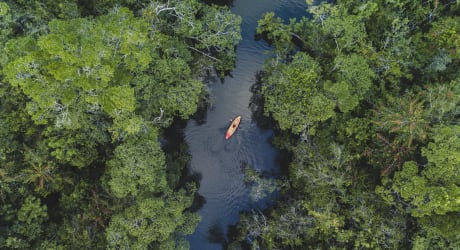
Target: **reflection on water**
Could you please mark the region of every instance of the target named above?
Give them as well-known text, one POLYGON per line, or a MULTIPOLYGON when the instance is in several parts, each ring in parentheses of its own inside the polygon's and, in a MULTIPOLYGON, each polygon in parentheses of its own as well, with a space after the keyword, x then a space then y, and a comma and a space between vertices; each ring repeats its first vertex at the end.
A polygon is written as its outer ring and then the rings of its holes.
POLYGON ((217 243, 224 244, 226 241, 224 234, 224 232, 220 224, 214 224, 209 228, 208 235, 208 240, 213 243, 217 243))
POLYGON ((244 167, 249 166, 259 173, 270 173, 277 174, 279 168, 277 160, 278 152, 271 145, 269 141, 273 134, 269 123, 259 127, 253 119, 261 115, 256 112, 258 107, 250 104, 254 100, 251 88, 257 80, 256 75, 262 68, 263 61, 267 56, 263 53, 270 48, 264 41, 254 41, 254 35, 258 20, 265 12, 274 11, 280 16, 299 16, 305 13, 305 0, 235 0, 231 11, 243 17, 242 28, 243 41, 238 46, 236 67, 231 76, 226 77, 222 84, 220 80, 209 83, 214 102, 212 108, 204 109, 197 113, 192 120, 188 121, 185 131, 185 138, 192 156, 189 169, 192 174, 199 179, 198 195, 193 207, 202 218, 194 234, 188 237, 192 250, 222 249, 227 238, 228 226, 237 223, 240 211, 247 211, 251 209, 263 209, 267 204, 267 199, 255 201, 251 200, 250 193, 251 189, 245 182, 244 167), (224 136, 231 119, 241 114, 242 118, 239 128, 229 140, 225 140, 224 136))

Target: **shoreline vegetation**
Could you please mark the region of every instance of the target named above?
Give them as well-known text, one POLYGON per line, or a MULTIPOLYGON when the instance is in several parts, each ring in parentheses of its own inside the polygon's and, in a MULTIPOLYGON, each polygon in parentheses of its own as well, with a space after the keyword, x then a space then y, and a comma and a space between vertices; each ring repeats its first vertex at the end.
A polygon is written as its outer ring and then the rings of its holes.
POLYGON ((263 98, 264 113, 276 121, 279 133, 274 141, 278 148, 286 150, 292 154, 289 171, 283 182, 278 203, 264 211, 242 212, 228 249, 456 249, 460 247, 459 187, 460 147, 459 105, 460 97, 460 1, 364 1, 344 0, 314 5, 309 0, 308 16, 284 22, 273 13, 267 13, 258 21, 257 36, 271 44, 271 58, 266 61, 261 79, 260 94, 263 98))
POLYGON ((2 125, 0 142, 0 249, 189 249, 189 244, 185 237, 193 232, 200 217, 189 209, 195 196, 196 188, 195 182, 179 183, 190 156, 184 146, 164 152, 160 144, 164 128, 169 127, 174 119, 187 119, 196 112, 199 104, 208 94, 200 79, 215 71, 221 78, 234 67, 236 46, 241 39, 240 30, 241 18, 231 13, 226 6, 208 5, 197 0, 139 1, 80 1, 74 0, 46 1, 0 1, 0 42, 2 50, 0 57, 0 121, 2 125))

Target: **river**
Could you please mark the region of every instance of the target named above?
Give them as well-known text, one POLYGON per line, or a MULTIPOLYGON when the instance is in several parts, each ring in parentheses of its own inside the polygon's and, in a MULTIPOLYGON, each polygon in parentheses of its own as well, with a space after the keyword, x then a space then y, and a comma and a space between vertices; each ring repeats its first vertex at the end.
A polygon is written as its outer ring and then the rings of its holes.
POLYGON ((196 229, 195 233, 188 238, 192 250, 208 250, 222 249, 228 230, 228 226, 238 222, 240 212, 256 208, 261 209, 267 206, 267 199, 256 201, 250 200, 250 187, 244 183, 243 166, 247 165, 258 171, 275 173, 279 172, 278 152, 269 142, 273 134, 273 130, 260 128, 252 118, 252 113, 249 105, 252 97, 251 86, 256 82, 256 73, 262 69, 263 61, 267 56, 265 52, 271 48, 263 41, 255 41, 254 36, 257 22, 265 12, 273 11, 282 18, 297 17, 305 14, 306 6, 305 0, 235 0, 231 8, 232 12, 242 17, 242 40, 237 49, 237 58, 236 67, 233 72, 222 81, 218 80, 209 84, 214 101, 211 107, 207 109, 203 121, 189 120, 185 129, 185 139, 189 146, 189 151, 192 157, 189 167, 190 172, 200 177, 198 193, 205 201, 197 212, 202 218, 196 229), (230 120, 238 115, 242 115, 242 120, 238 130, 229 140, 225 140, 224 135, 230 120))

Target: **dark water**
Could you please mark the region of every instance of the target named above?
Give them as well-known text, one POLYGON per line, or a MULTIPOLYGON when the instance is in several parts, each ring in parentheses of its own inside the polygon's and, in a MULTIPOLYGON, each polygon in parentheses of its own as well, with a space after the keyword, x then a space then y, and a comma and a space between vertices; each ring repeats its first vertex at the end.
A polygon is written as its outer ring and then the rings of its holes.
POLYGON ((202 216, 202 220, 198 226, 195 233, 188 238, 192 250, 222 249, 222 243, 226 238, 228 226, 238 222, 240 212, 256 208, 262 209, 266 206, 265 201, 252 201, 249 196, 250 188, 244 182, 244 173, 241 167, 246 164, 259 171, 276 173, 279 169, 277 160, 278 152, 268 141, 273 134, 273 130, 261 130, 251 118, 252 114, 249 106, 252 94, 250 89, 256 80, 256 73, 262 69, 263 60, 268 56, 264 53, 270 48, 264 41, 255 41, 254 37, 257 21, 266 12, 273 11, 283 18, 305 15, 306 5, 305 0, 235 0, 231 11, 243 17, 242 28, 243 39, 237 48, 237 63, 231 77, 226 77, 223 83, 219 80, 210 84, 211 91, 214 98, 214 104, 207 110, 205 122, 197 123, 194 119, 189 121, 185 130, 185 138, 192 156, 190 171, 197 174, 201 177, 198 193, 205 199, 204 205, 198 210, 198 214, 202 216), (242 120, 239 128, 230 140, 226 141, 224 135, 230 120, 238 115, 242 115, 242 120))

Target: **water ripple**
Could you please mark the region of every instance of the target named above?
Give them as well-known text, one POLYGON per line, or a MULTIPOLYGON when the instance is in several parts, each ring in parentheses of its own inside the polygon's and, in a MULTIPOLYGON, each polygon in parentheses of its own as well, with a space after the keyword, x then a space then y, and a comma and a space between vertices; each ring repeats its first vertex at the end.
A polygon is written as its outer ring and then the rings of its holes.
POLYGON ((274 11, 286 20, 288 16, 298 16, 305 13, 305 0, 236 0, 231 11, 243 17, 242 28, 243 41, 237 46, 237 60, 235 70, 223 82, 217 81, 210 83, 211 93, 215 101, 212 109, 207 111, 205 122, 199 124, 192 120, 188 122, 185 132, 185 139, 188 144, 192 159, 190 165, 190 171, 201 174, 201 179, 198 193, 203 196, 206 202, 197 213, 203 217, 194 234, 188 237, 192 250, 222 249, 222 244, 215 243, 226 239, 227 226, 237 222, 241 211, 248 210, 255 206, 261 207, 257 204, 251 203, 249 196, 250 187, 244 183, 244 177, 243 168, 249 166, 261 171, 276 171, 278 167, 275 160, 278 152, 269 144, 269 139, 272 134, 271 130, 261 130, 251 119, 251 112, 249 105, 252 94, 249 89, 255 82, 255 74, 261 70, 269 46, 264 41, 254 41, 254 35, 258 20, 265 12, 274 11), (242 115, 242 121, 239 128, 229 140, 225 140, 224 135, 231 119, 238 115, 242 115))

